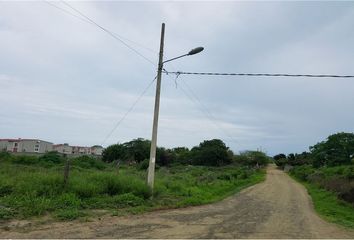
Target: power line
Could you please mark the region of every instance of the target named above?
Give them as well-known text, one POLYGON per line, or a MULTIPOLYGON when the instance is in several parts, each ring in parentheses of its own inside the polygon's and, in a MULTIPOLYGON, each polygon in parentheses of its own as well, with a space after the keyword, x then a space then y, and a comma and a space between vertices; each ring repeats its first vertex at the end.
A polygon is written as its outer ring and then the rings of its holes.
POLYGON ((187 82, 182 79, 182 81, 189 91, 193 97, 196 101, 202 108, 204 112, 206 117, 212 122, 213 122, 216 127, 226 136, 230 139, 235 142, 239 142, 236 139, 229 134, 217 123, 217 119, 215 117, 211 112, 200 99, 195 93, 192 89, 187 83, 187 82))
MULTIPOLYGON (((91 25, 96 25, 90 21, 86 20, 85 18, 81 17, 78 15, 74 14, 71 12, 63 8, 58 6, 58 5, 52 3, 52 2, 45 0, 44 0, 46 3, 68 14, 74 17, 91 25)), ((132 43, 151 52, 155 54, 159 54, 156 51, 142 44, 124 37, 123 36, 112 31, 111 32, 120 37, 120 38, 132 43)))
MULTIPOLYGON (((120 38, 123 38, 117 34, 116 34, 104 27, 100 25, 84 14, 72 6, 68 3, 62 0, 60 1, 83 17, 84 18, 82 18, 64 9, 57 6, 54 6, 57 8, 71 15, 84 21, 94 25, 102 30, 121 43, 134 52, 138 55, 143 58, 150 63, 155 66, 156 64, 151 60, 132 47, 120 38)), ((53 7, 53 4, 49 4, 52 5, 53 7)))
MULTIPOLYGON (((210 122, 214 124, 217 129, 228 138, 235 142, 239 142, 237 140, 230 135, 218 124, 216 119, 212 113, 208 109, 197 96, 195 93, 188 84, 184 81, 183 82, 186 87, 186 89, 185 89, 180 85, 179 84, 179 89, 183 92, 186 97, 197 106, 201 106, 198 108, 200 111, 210 122)), ((170 77, 171 81, 172 80, 174 79, 170 77)))
POLYGON ((180 75, 201 75, 222 76, 250 76, 255 77, 253 76, 272 77, 302 77, 321 78, 354 78, 354 75, 341 75, 321 74, 294 74, 274 73, 227 73, 207 72, 186 72, 178 71, 172 72, 164 71, 165 74, 174 74, 178 77, 180 75))
MULTIPOLYGON (((199 109, 209 120, 209 121, 213 123, 220 131, 222 133, 233 141, 235 142, 239 142, 237 140, 230 135, 218 124, 216 119, 209 109, 204 105, 200 99, 195 93, 189 85, 182 79, 182 81, 186 86, 190 93, 188 93, 180 84, 180 88, 185 95, 190 99, 190 101, 194 102, 196 106, 200 105, 202 107, 199 109)), ((165 69, 162 70, 164 71, 169 78, 175 81, 176 87, 177 89, 177 82, 178 74, 174 80, 170 75, 167 74, 170 72, 165 69)), ((176 69, 172 63, 170 63, 171 67, 175 70, 173 71, 176 72, 176 69)))
POLYGON ((132 110, 133 110, 137 103, 138 103, 148 90, 156 79, 157 77, 156 75, 155 77, 147 86, 139 96, 133 103, 130 107, 115 125, 112 129, 107 135, 102 142, 101 145, 103 145, 113 133, 120 125, 132 110))

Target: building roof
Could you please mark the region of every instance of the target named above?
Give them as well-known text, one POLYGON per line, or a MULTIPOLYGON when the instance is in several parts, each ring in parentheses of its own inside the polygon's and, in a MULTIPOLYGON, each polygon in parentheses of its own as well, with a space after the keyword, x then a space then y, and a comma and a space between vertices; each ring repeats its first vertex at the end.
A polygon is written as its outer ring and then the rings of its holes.
POLYGON ((20 138, 16 139, 0 139, 0 141, 16 142, 25 141, 36 141, 45 142, 53 144, 53 143, 46 141, 38 139, 25 139, 20 138))

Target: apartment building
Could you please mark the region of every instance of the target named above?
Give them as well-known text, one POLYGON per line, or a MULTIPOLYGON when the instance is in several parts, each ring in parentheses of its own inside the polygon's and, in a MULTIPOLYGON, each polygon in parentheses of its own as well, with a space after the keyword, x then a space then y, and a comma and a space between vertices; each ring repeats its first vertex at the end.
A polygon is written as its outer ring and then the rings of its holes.
POLYGON ((5 151, 17 153, 45 153, 53 150, 53 143, 45 141, 38 139, 24 139, 18 138, 20 139, 0 139, 0 150, 5 151))

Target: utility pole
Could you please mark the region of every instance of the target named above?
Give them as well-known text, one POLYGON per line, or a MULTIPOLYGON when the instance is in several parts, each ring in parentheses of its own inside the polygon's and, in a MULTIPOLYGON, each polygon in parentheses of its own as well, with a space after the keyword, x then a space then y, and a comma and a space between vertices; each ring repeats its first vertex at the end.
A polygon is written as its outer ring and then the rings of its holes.
POLYGON ((158 122, 159 113, 160 97, 161 79, 163 66, 163 57, 164 41, 165 25, 166 24, 162 23, 161 33, 160 48, 159 56, 158 71, 157 75, 156 92, 155 100, 154 113, 153 123, 152 138, 151 143, 150 156, 147 181, 149 187, 150 187, 153 193, 154 181, 155 170, 156 154, 157 136, 158 122))

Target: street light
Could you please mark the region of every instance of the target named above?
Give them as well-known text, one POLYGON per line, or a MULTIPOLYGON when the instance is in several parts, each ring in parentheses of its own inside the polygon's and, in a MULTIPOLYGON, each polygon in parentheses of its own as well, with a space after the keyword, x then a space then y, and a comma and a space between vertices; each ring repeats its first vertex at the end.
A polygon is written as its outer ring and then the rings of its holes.
POLYGON ((153 193, 154 181, 155 168, 156 156, 157 132, 158 125, 159 109, 160 99, 161 77, 164 63, 172 61, 176 59, 191 55, 193 55, 203 51, 204 47, 198 47, 190 51, 186 54, 164 61, 163 60, 164 38, 165 29, 165 25, 166 24, 162 23, 161 34, 160 47, 159 58, 158 69, 156 89, 155 102, 154 112, 153 125, 151 145, 150 152, 150 156, 148 172, 147 183, 153 193))
POLYGON ((169 62, 177 59, 180 58, 187 56, 193 55, 199 53, 205 49, 202 47, 198 47, 196 48, 195 48, 190 51, 189 52, 189 53, 173 58, 165 61, 163 61, 163 64, 167 62, 169 62))

